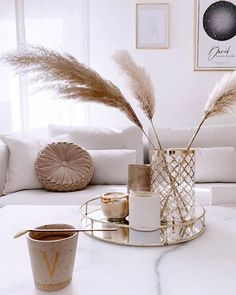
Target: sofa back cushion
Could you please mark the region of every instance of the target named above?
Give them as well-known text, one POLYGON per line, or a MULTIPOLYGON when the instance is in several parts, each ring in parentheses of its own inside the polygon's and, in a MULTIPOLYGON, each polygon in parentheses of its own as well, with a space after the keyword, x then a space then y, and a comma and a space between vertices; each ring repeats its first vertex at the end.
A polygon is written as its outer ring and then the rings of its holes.
POLYGON ((70 134, 71 140, 75 143, 83 147, 88 150, 121 149, 136 150, 136 158, 138 164, 143 164, 143 139, 141 130, 138 127, 134 126, 123 129, 119 129, 103 127, 82 127, 64 126, 49 124, 49 132, 50 136, 57 136, 61 134, 70 134))
MULTIPOLYGON (((225 125, 203 126, 201 129, 194 142, 193 143, 192 147, 222 147, 227 146, 231 147, 232 146, 236 147, 236 124, 230 125, 225 125)), ((197 129, 193 127, 191 128, 157 128, 157 129, 161 143, 164 148, 181 148, 186 147, 191 138, 197 129)), ((149 134, 153 142, 156 142, 153 130, 149 129, 149 134)), ((150 143, 148 148, 151 148, 150 143)))
POLYGON ((195 148, 195 181, 199 183, 204 183, 204 182, 208 183, 225 182, 236 182, 236 149, 233 147, 214 147, 210 148, 195 148))
POLYGON ((8 155, 8 150, 6 145, 0 140, 0 196, 2 196, 3 192, 6 182, 7 173, 8 155))
POLYGON ((116 184, 127 184, 128 178, 128 165, 136 163, 136 150, 117 150, 114 149, 110 150, 87 150, 92 158, 94 166, 94 172, 93 176, 91 180, 91 184, 94 185, 109 184, 107 185, 116 184))

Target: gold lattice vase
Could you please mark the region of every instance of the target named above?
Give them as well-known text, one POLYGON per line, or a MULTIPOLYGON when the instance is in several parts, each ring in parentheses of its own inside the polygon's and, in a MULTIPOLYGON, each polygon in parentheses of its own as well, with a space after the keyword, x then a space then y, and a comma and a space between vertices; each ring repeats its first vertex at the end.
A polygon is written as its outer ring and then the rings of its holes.
POLYGON ((165 150, 153 150, 151 153, 151 190, 159 193, 161 205, 161 220, 162 224, 170 223, 175 224, 187 222, 194 218, 195 199, 194 192, 195 158, 195 150, 177 149, 167 149, 165 150))

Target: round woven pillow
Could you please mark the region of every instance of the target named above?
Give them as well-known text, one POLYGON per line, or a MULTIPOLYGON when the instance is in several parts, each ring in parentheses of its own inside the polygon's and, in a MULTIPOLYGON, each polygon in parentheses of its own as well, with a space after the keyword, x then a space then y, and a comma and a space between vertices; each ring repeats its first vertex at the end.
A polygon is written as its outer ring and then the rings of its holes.
POLYGON ((41 184, 46 190, 53 191, 71 191, 80 190, 86 187, 90 181, 92 177, 94 169, 92 160, 88 152, 77 145, 72 143, 64 142, 58 142, 56 143, 49 144, 40 151, 36 159, 35 166, 36 174, 38 179, 41 184))

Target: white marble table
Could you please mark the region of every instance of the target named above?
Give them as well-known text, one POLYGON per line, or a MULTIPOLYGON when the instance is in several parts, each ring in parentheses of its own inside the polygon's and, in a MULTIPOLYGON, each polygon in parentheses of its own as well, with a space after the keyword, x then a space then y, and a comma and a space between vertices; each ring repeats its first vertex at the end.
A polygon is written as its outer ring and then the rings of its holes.
MULTIPOLYGON (((158 248, 141 248, 122 246, 110 244, 93 239, 80 233, 73 279, 72 283, 64 289, 54 293, 70 295, 74 294, 79 295, 129 295, 133 294, 138 295, 196 295, 236 295, 236 206, 226 207, 207 207, 207 215, 206 220, 207 228, 203 235, 197 239, 177 246, 169 246, 158 248)), ((18 230, 47 223, 68 223, 78 227, 80 223, 79 207, 75 206, 6 206, 0 210, 0 295, 18 294, 16 295, 46 294, 34 287, 27 247, 26 238, 22 237, 14 240, 13 236, 18 230)))

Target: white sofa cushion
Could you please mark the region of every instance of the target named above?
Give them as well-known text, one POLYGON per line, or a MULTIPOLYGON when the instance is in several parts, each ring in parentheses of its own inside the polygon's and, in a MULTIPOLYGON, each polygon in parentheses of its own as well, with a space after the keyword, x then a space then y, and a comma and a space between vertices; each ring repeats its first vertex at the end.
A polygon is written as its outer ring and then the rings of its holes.
POLYGON ((38 153, 42 147, 49 143, 61 141, 69 141, 69 135, 63 135, 54 138, 37 140, 35 139, 24 138, 17 136, 3 136, 2 139, 7 146, 9 152, 9 156, 6 185, 4 189, 3 194, 9 194, 9 193, 24 189, 32 189, 41 188, 41 184, 38 182, 35 171, 34 166, 35 161, 38 153))
MULTIPOLYGON (((24 190, 12 193, 8 195, 4 196, 0 198, 0 207, 7 205, 26 205, 24 204, 33 205, 80 205, 89 200, 90 199, 95 198, 100 196, 104 193, 111 192, 122 192, 126 193, 127 187, 126 185, 90 185, 86 187, 86 189, 81 191, 67 192, 51 192, 44 190, 40 189, 34 190, 24 190)), ((96 202, 99 203, 99 200, 96 202)))
MULTIPOLYGON (((85 190, 72 192, 49 192, 41 189, 35 190, 24 190, 12 193, 8 195, 4 196, 0 198, 0 207, 7 205, 23 205, 27 204, 32 205, 80 205, 89 200, 100 196, 104 193, 111 192, 127 192, 127 185, 88 185, 85 190)), ((195 197, 196 203, 203 205, 211 205, 236 204, 236 183, 221 183, 223 184, 215 183, 199 183, 195 185, 195 197)), ((95 203, 99 204, 99 199, 95 203)))
MULTIPOLYGON (((233 146, 236 147, 236 124, 230 124, 228 125, 222 125, 202 126, 202 127, 194 142, 193 143, 193 147, 223 147, 227 146, 229 147, 233 146)), ((158 128, 157 126, 157 130, 162 146, 165 148, 181 148, 186 147, 191 138, 196 130, 196 128, 158 128)), ((154 133, 152 129, 149 129, 149 135, 153 142, 156 142, 154 133)), ((150 143, 148 148, 151 148, 150 143)))
POLYGON ((210 183, 219 182, 236 182, 236 151, 234 147, 216 147, 212 148, 196 148, 195 165, 195 182, 206 182, 210 183))
POLYGON ((8 150, 6 145, 0 139, 0 196, 2 195, 6 182, 7 173, 8 155, 8 150))
POLYGON ((128 164, 136 164, 136 150, 88 150, 89 154, 90 154, 93 161, 94 168, 94 172, 91 180, 91 184, 127 184, 128 176, 128 164))
POLYGON ((196 184, 195 185, 195 197, 196 203, 203 205, 228 205, 232 204, 236 205, 236 183, 198 183, 196 184))
POLYGON ((216 184, 212 184, 212 190, 211 205, 223 205, 236 204, 236 183, 227 183, 229 184, 223 183, 214 183, 216 184))
POLYGON ((50 136, 56 136, 67 133, 70 134, 72 142, 73 142, 83 147, 88 150, 118 149, 136 150, 137 156, 137 164, 143 164, 143 140, 142 131, 138 127, 134 126, 123 129, 108 128, 94 127, 83 127, 63 126, 50 124, 48 127, 50 136))

